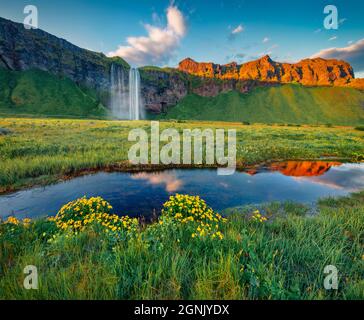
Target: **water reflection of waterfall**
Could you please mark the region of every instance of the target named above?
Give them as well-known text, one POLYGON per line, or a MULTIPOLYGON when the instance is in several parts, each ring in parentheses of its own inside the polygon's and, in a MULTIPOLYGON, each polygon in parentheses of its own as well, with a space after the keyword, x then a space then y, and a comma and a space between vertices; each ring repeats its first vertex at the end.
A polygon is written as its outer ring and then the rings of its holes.
POLYGON ((110 72, 110 80, 111 84, 110 91, 110 108, 113 116, 119 119, 123 119, 138 120, 142 117, 142 102, 141 95, 140 76, 138 68, 130 68, 129 75, 129 85, 127 85, 126 77, 124 69, 120 66, 116 64, 112 64, 110 72))

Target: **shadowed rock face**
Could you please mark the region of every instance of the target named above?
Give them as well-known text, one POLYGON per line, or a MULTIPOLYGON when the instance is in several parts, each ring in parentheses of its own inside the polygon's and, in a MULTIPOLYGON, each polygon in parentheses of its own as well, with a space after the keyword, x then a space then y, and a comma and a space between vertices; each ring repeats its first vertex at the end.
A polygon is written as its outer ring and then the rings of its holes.
POLYGON ((278 171, 287 176, 301 177, 306 176, 318 176, 322 175, 328 171, 331 167, 336 166, 340 166, 341 164, 340 162, 336 162, 314 161, 288 161, 286 162, 277 163, 271 165, 270 169, 274 171, 278 171))
POLYGON ((167 111, 168 107, 176 105, 180 100, 188 94, 188 80, 183 75, 183 74, 173 69, 166 70, 157 68, 154 69, 142 68, 140 69, 141 81, 141 88, 144 104, 147 111, 154 113, 158 113, 167 111))
POLYGON ((327 60, 320 58, 310 59, 306 59, 294 64, 275 62, 267 55, 259 59, 239 65, 234 62, 226 65, 222 65, 211 63, 199 63, 189 58, 184 60, 179 63, 179 70, 193 75, 207 78, 243 80, 255 80, 263 82, 290 83, 300 83, 307 86, 326 86, 330 85, 343 86, 350 84, 354 79, 354 73, 352 68, 349 63, 332 59, 333 60, 327 60))

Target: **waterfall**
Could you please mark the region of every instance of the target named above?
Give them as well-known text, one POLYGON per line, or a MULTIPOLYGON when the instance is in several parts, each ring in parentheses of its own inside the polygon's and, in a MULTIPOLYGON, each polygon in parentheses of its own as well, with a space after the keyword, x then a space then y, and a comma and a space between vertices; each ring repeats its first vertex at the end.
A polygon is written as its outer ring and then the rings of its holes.
POLYGON ((111 87, 110 92, 110 108, 114 117, 121 119, 139 120, 142 116, 143 109, 142 104, 141 93, 140 76, 138 68, 130 68, 129 75, 129 86, 127 89, 124 72, 124 69, 116 64, 112 64, 110 74, 111 87))
POLYGON ((141 110, 140 106, 141 102, 140 91, 140 77, 139 70, 136 68, 130 68, 129 75, 129 119, 134 120, 139 120, 140 118, 140 110, 141 110))
POLYGON ((126 90, 124 71, 120 66, 113 64, 111 66, 111 75, 110 73, 111 87, 110 97, 111 99, 110 108, 112 112, 113 116, 119 119, 124 119, 128 117, 127 88, 126 90))

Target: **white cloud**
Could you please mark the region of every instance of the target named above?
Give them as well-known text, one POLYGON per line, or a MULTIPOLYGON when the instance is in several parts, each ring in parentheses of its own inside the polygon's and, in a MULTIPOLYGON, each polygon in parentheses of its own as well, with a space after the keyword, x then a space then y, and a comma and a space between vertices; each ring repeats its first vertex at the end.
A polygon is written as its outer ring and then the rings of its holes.
POLYGON ((168 192, 175 192, 179 190, 183 185, 183 181, 182 181, 175 177, 175 175, 167 173, 161 173, 149 174, 141 172, 133 175, 131 177, 136 180, 147 180, 150 184, 155 185, 164 184, 165 186, 165 190, 168 192))
POLYGON ((186 31, 186 27, 185 20, 181 12, 178 8, 174 6, 170 6, 167 10, 167 17, 168 25, 172 31, 176 32, 177 35, 181 37, 185 35, 186 31))
POLYGON ((167 8, 167 26, 163 27, 159 27, 148 24, 143 25, 147 32, 147 36, 132 37, 128 37, 127 40, 128 45, 124 46, 119 46, 117 50, 108 53, 108 56, 119 56, 123 58, 128 62, 140 66, 150 64, 157 65, 166 64, 174 54, 181 40, 186 35, 186 26, 185 19, 181 11, 175 6, 172 5, 167 8))
POLYGON ((244 31, 244 29, 242 25, 241 24, 239 25, 234 29, 232 30, 231 34, 235 35, 240 33, 244 31))
POLYGON ((270 41, 271 40, 267 37, 266 37, 261 41, 264 43, 266 43, 270 41))
POLYGON ((330 38, 329 37, 328 41, 332 41, 337 39, 337 36, 334 36, 330 38))
POLYGON ((364 38, 346 47, 338 48, 330 48, 324 49, 318 52, 311 56, 311 58, 322 57, 322 58, 333 59, 343 60, 349 62, 353 67, 355 72, 359 72, 364 71, 364 38))

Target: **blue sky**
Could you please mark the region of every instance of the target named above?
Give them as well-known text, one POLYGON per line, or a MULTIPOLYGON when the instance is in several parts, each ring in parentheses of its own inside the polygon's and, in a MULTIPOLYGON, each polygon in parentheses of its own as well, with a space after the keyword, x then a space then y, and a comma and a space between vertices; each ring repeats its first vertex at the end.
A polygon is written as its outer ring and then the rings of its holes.
POLYGON ((19 22, 24 20, 23 7, 28 4, 36 5, 39 13, 39 28, 69 41, 79 46, 107 54, 114 53, 125 55, 132 64, 151 64, 176 66, 184 57, 190 57, 198 61, 213 61, 219 63, 226 63, 232 61, 242 62, 254 59, 267 53, 275 60, 292 62, 309 57, 319 52, 328 57, 346 58, 354 67, 361 77, 364 71, 364 44, 359 41, 364 38, 364 1, 352 0, 278 0, 274 1, 230 0, 188 0, 184 1, 144 0, 133 1, 117 0, 65 0, 61 1, 37 0, 28 1, 18 0, 0 0, 0 16, 19 22), (335 4, 338 9, 340 25, 338 30, 326 30, 323 26, 324 15, 323 10, 327 4, 335 4), (148 49, 148 53, 141 54, 137 50, 141 45, 148 49), (134 37, 128 43, 128 37, 134 37))

